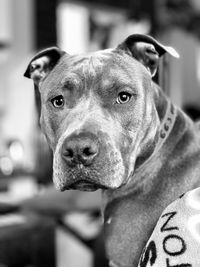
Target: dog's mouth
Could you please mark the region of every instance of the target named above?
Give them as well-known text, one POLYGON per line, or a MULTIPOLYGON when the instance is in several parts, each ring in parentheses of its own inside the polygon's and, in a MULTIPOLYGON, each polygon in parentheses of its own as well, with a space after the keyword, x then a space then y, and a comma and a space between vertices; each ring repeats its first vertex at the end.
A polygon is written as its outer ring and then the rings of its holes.
MULTIPOLYGON (((54 153, 53 172, 53 180, 55 185, 58 190, 63 191, 68 190, 93 191, 100 189, 106 190, 107 189, 115 189, 120 187, 123 183, 124 179, 126 175, 126 167, 122 158, 122 155, 119 149, 113 145, 107 143, 104 139, 100 139, 99 144, 99 149, 98 154, 94 156, 94 151, 85 151, 81 150, 76 147, 74 149, 75 152, 71 151, 70 155, 70 148, 67 154, 63 154, 63 144, 68 144, 67 142, 65 143, 66 137, 64 136, 58 144, 56 149, 54 153), (83 158, 89 159, 86 165, 83 158), (75 163, 72 159, 76 159, 75 163)), ((86 145, 81 138, 77 141, 82 142, 81 145, 86 145)), ((66 147, 64 151, 66 153, 66 147)))
POLYGON ((100 184, 99 184, 85 180, 80 180, 65 186, 64 187, 62 190, 63 191, 72 189, 72 190, 89 191, 95 191, 99 189, 106 189, 107 187, 100 184))

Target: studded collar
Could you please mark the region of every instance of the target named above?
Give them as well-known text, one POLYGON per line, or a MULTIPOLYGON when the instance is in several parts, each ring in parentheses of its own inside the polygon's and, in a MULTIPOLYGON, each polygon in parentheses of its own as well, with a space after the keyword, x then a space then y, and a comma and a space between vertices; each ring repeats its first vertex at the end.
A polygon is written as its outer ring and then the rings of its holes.
POLYGON ((166 112, 163 120, 160 126, 158 141, 153 154, 157 153, 157 151, 161 148, 163 144, 170 134, 171 130, 172 131, 176 118, 177 112, 173 104, 168 100, 166 112))

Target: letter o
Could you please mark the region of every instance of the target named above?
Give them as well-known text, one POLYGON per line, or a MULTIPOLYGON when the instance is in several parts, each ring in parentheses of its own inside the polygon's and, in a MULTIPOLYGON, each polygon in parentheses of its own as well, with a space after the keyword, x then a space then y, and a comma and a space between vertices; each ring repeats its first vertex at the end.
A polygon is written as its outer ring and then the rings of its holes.
POLYGON ((186 245, 184 241, 180 236, 176 235, 169 235, 165 237, 163 241, 163 249, 167 255, 174 256, 180 255, 184 253, 186 249, 186 245), (172 244, 170 246, 170 242, 176 242, 175 245, 171 246, 172 244), (170 247, 172 247, 172 248, 170 251, 170 247), (176 248, 177 247, 179 248, 176 248))

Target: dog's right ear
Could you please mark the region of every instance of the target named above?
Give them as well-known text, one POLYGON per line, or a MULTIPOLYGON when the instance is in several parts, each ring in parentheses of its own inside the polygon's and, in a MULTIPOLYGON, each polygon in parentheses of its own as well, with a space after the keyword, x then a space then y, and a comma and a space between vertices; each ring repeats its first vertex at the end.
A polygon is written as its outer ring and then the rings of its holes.
POLYGON ((56 47, 50 47, 38 53, 30 62, 24 74, 25 77, 33 79, 34 83, 38 86, 55 66, 61 57, 65 54, 67 54, 65 52, 56 47))

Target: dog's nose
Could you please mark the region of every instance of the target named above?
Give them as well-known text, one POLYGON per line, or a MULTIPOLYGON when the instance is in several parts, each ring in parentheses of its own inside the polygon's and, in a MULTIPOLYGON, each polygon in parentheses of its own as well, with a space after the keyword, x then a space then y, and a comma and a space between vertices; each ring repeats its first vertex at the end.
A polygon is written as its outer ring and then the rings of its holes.
POLYGON ((81 163, 86 166, 92 164, 99 151, 99 144, 97 138, 96 138, 92 135, 86 136, 88 135, 82 134, 78 134, 80 135, 74 135, 67 138, 63 144, 62 149, 62 156, 66 163, 70 165, 79 164, 81 163))

